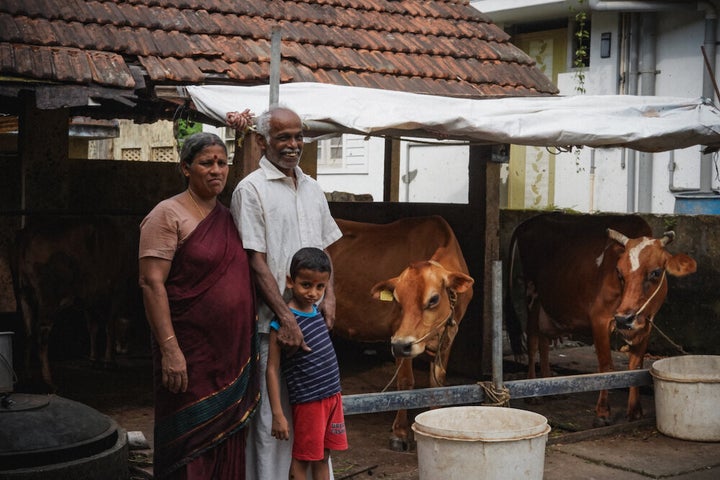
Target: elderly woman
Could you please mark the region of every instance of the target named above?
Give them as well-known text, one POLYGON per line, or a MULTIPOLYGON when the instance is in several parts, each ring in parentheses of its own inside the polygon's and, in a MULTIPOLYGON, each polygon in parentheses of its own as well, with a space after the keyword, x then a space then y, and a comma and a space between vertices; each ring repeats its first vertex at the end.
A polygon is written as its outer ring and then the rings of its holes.
POLYGON ((156 478, 187 479, 245 479, 245 434, 243 430, 259 402, 254 294, 247 257, 228 209, 216 199, 225 186, 228 173, 227 151, 223 141, 212 133, 197 133, 186 139, 181 152, 181 170, 187 180, 187 190, 159 203, 140 224, 139 279, 148 320, 152 331, 155 393, 154 472, 156 478))

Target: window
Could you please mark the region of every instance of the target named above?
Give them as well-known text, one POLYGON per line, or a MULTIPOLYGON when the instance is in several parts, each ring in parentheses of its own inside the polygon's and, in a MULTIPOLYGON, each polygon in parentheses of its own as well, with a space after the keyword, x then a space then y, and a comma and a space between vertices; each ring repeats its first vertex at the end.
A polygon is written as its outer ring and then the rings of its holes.
POLYGON ((142 160, 142 148, 121 148, 121 154, 122 160, 129 161, 138 161, 142 160))
POLYGON ((174 147, 170 146, 164 147, 151 147, 151 160, 157 162, 172 162, 179 161, 174 147))
POLYGON ((363 137, 358 135, 343 135, 338 137, 334 137, 330 139, 322 140, 318 141, 318 174, 368 174, 368 164, 367 143, 363 137))
POLYGON ((319 141, 318 144, 318 168, 321 166, 329 170, 334 169, 338 170, 343 168, 343 138, 341 136, 333 138, 319 141))

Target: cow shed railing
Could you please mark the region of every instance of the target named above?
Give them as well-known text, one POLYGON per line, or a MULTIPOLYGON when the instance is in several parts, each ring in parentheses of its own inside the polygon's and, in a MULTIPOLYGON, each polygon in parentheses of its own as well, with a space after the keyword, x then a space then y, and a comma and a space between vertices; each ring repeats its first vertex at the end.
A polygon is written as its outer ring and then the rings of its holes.
MULTIPOLYGON (((584 374, 502 382, 502 265, 499 260, 493 263, 493 340, 492 344, 493 374, 493 386, 497 391, 505 387, 512 399, 546 396, 652 385, 653 381, 648 369, 605 373, 584 374)), ((488 400, 483 385, 477 384, 377 393, 343 395, 343 409, 345 415, 375 413, 394 410, 483 403, 488 400)))

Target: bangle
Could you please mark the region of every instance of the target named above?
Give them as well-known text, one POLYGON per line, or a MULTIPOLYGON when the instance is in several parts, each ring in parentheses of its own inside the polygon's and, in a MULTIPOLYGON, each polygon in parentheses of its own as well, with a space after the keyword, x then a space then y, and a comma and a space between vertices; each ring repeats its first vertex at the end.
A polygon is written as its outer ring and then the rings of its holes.
POLYGON ((164 344, 173 339, 174 337, 175 339, 175 335, 172 335, 168 337, 161 343, 164 344))

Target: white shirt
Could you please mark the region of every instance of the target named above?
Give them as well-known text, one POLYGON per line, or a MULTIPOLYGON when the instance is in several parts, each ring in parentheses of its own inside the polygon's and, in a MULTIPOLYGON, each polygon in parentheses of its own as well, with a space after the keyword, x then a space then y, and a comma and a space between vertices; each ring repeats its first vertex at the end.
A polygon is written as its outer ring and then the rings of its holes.
MULTIPOLYGON (((324 249, 343 236, 331 215, 325 195, 317 181, 302 172, 299 167, 295 167, 297 189, 292 178, 286 175, 264 157, 260 161, 259 168, 240 181, 233 193, 230 209, 241 237, 245 249, 267 254, 267 264, 278 285, 279 291, 285 293, 286 278, 291 260, 296 251, 304 247, 313 247, 324 249)), ((262 301, 259 310, 259 332, 269 333, 269 323, 274 314, 262 301)))

